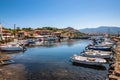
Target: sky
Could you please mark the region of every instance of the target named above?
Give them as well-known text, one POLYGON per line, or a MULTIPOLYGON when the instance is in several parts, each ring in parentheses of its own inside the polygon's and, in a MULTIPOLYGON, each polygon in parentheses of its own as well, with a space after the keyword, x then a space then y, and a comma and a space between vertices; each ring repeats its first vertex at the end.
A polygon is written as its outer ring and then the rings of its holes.
POLYGON ((43 27, 48 26, 55 27, 59 28, 72 27, 76 29, 91 28, 93 28, 101 26, 119 26, 120 28, 120 4, 119 6, 120 0, 0 0, 0 22, 4 27, 9 28, 13 28, 13 25, 16 24, 16 26, 21 28, 26 27, 33 27, 31 28, 43 27))

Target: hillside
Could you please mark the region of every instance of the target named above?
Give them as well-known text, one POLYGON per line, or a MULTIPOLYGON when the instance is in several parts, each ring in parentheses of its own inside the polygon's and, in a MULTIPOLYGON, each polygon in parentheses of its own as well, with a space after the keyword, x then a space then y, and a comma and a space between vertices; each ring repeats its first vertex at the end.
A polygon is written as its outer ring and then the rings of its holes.
POLYGON ((71 27, 68 27, 66 28, 63 29, 69 32, 80 32, 80 31, 71 27))

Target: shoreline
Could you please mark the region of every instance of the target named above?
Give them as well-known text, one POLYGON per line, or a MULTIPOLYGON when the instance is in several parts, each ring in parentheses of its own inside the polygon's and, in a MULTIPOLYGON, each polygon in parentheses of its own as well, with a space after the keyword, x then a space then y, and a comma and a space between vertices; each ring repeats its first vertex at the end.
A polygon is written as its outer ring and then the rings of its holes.
POLYGON ((110 67, 108 71, 109 75, 108 73, 109 80, 120 80, 120 42, 119 38, 116 38, 113 40, 117 41, 117 42, 114 55, 112 60, 112 64, 111 62, 110 67))

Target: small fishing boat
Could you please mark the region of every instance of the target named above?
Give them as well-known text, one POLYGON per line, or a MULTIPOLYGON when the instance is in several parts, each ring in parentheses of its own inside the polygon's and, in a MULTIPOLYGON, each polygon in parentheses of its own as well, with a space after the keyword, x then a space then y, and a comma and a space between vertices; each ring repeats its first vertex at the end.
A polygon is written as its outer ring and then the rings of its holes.
POLYGON ((29 39, 27 39, 26 42, 26 46, 39 46, 43 45, 43 41, 38 40, 34 39, 35 40, 29 39))
POLYGON ((107 51, 103 51, 93 50, 87 50, 82 52, 83 56, 89 57, 93 57, 96 58, 94 57, 101 58, 110 58, 110 57, 112 53, 113 52, 108 51, 107 53, 107 51))
POLYGON ((0 61, 0 65, 6 65, 14 63, 14 61, 12 60, 2 60, 4 61, 0 61))
POLYGON ((9 44, 0 46, 1 51, 22 51, 26 49, 24 46, 24 45, 13 43, 11 44, 9 44))
POLYGON ((112 54, 114 52, 110 51, 106 51, 96 50, 89 49, 82 52, 95 52, 99 53, 97 52, 101 53, 105 53, 112 54))
POLYGON ((86 47, 89 49, 96 50, 97 50, 110 51, 111 49, 111 47, 109 46, 92 46, 94 45, 86 47))
POLYGON ((5 65, 14 63, 13 59, 12 61, 11 58, 8 56, 0 56, 0 65, 5 65))
POLYGON ((106 46, 111 47, 115 45, 115 42, 109 39, 101 40, 96 40, 94 39, 92 44, 95 46, 106 46))
POLYGON ((42 40, 40 43, 40 41, 36 41, 35 44, 35 46, 39 46, 43 45, 43 44, 42 40))
POLYGON ((28 46, 35 46, 35 40, 31 39, 27 39, 26 42, 28 46))
POLYGON ((94 46, 98 46, 105 47, 103 46, 111 47, 115 44, 111 42, 107 42, 103 41, 105 42, 100 43, 94 46))
POLYGON ((97 58, 93 58, 87 57, 79 56, 75 54, 75 55, 72 56, 71 60, 73 63, 77 63, 91 65, 101 65, 106 63, 106 60, 105 59, 97 58))
POLYGON ((112 42, 105 41, 100 44, 110 45, 114 45, 116 43, 112 42))

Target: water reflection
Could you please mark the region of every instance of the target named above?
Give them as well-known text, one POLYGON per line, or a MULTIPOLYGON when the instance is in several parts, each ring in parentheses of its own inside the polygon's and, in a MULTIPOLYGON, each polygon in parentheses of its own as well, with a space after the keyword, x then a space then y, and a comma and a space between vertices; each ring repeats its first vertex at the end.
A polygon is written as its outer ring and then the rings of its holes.
POLYGON ((38 47, 43 47, 50 48, 60 46, 64 46, 65 45, 71 47, 77 44, 78 42, 78 44, 83 40, 78 40, 72 39, 70 40, 58 42, 54 41, 47 41, 41 42, 41 45, 37 46, 39 45, 35 45, 29 46, 29 48, 38 47))

